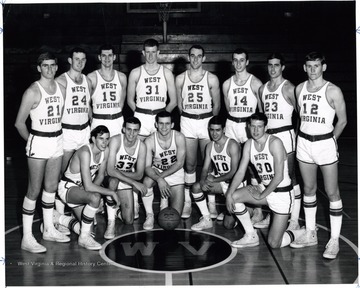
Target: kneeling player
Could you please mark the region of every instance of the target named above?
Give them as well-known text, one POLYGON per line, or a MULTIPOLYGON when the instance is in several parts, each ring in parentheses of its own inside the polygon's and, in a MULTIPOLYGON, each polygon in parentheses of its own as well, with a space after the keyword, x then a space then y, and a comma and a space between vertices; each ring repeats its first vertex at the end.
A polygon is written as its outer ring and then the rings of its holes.
MULTIPOLYGON (((90 250, 97 250, 101 249, 101 245, 92 238, 91 233, 91 228, 96 212, 100 205, 101 195, 113 197, 118 207, 119 203, 117 194, 109 189, 100 186, 104 178, 109 151, 108 147, 109 135, 109 131, 105 126, 99 125, 91 131, 90 144, 86 144, 77 150, 70 160, 68 167, 64 173, 58 187, 59 196, 72 210, 81 223, 81 229, 78 241, 78 245, 90 250)), ((67 226, 65 222, 60 224, 67 226)))
POLYGON ((287 246, 297 237, 304 233, 304 230, 286 231, 288 220, 292 210, 294 201, 294 194, 292 189, 291 180, 288 171, 287 154, 282 142, 279 138, 266 133, 267 117, 262 113, 255 113, 248 118, 251 137, 245 144, 242 157, 239 168, 235 175, 227 192, 226 199, 227 208, 230 213, 234 212, 246 231, 244 237, 239 240, 232 243, 232 246, 237 248, 250 247, 259 245, 259 238, 251 222, 249 213, 246 208, 245 203, 257 205, 268 205, 272 213, 272 220, 269 231, 268 240, 269 245, 273 248, 277 248, 287 246), (256 168, 261 180, 260 185, 251 185, 238 189, 237 188, 244 178, 249 162, 253 163, 256 168))

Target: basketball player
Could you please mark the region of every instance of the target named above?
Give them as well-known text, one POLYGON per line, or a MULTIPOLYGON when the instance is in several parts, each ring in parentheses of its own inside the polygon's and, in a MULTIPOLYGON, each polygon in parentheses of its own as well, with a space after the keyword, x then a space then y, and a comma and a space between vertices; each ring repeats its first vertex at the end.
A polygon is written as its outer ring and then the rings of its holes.
POLYGON ((165 110, 157 114, 155 120, 155 124, 157 131, 150 135, 145 141, 147 149, 146 156, 146 165, 145 172, 146 176, 143 182, 147 188, 147 193, 142 199, 146 213, 146 220, 142 227, 147 230, 152 229, 154 225, 154 214, 152 205, 154 197, 153 192, 153 186, 157 184, 162 198, 169 199, 171 207, 175 209, 181 214, 184 203, 184 171, 183 167, 185 160, 185 155, 186 147, 185 138, 182 133, 172 129, 174 124, 171 114, 165 110))
MULTIPOLYGON (((281 139, 287 152, 289 171, 294 191, 295 199, 294 207, 290 218, 288 230, 300 229, 299 222, 298 222, 301 204, 301 191, 296 177, 295 168, 295 134, 292 122, 292 117, 294 109, 296 109, 295 88, 291 82, 283 77, 282 73, 285 68, 284 57, 278 53, 272 53, 267 57, 268 66, 268 72, 270 79, 268 82, 261 86, 259 91, 262 107, 268 119, 268 129, 266 133, 271 134, 281 139)), ((265 228, 269 226, 270 214, 263 220, 254 224, 255 228, 265 228)))
POLYGON ((110 137, 121 133, 123 122, 122 111, 126 96, 127 79, 125 74, 114 69, 114 61, 116 60, 115 49, 110 45, 104 45, 100 47, 98 58, 101 63, 101 68, 92 72, 87 75, 91 81, 92 93, 91 97, 92 103, 92 120, 91 129, 93 129, 99 125, 104 125, 110 130, 110 137))
POLYGON ((43 186, 41 199, 44 223, 43 234, 43 239, 48 241, 65 242, 69 242, 71 239, 55 229, 52 219, 53 215, 55 196, 60 173, 63 151, 63 138, 61 124, 61 118, 63 111, 65 89, 55 81, 55 75, 58 68, 57 63, 57 58, 48 51, 39 55, 37 62, 37 70, 40 74, 40 79, 32 84, 23 94, 21 103, 16 119, 15 126, 22 138, 27 141, 26 152, 28 167, 28 186, 26 195, 24 199, 22 208, 23 236, 21 244, 21 249, 34 253, 41 253, 46 252, 46 247, 38 243, 34 237, 32 231, 32 226, 37 200, 43 186), (29 116, 31 120, 31 128, 28 130, 26 123, 29 116))
MULTIPOLYGON (((86 51, 78 46, 72 49, 68 58, 68 62, 70 65, 70 69, 55 79, 60 84, 66 88, 64 111, 62 118, 63 139, 64 143, 63 144, 64 154, 62 160, 61 175, 63 174, 73 153, 83 145, 89 142, 90 134, 90 127, 91 107, 90 103, 91 87, 90 81, 82 72, 86 63, 86 51)), ((60 214, 64 214, 65 205, 57 197, 55 203, 56 209, 60 214)), ((57 228, 62 232, 68 233, 69 232, 60 226, 57 228)))
POLYGON ((246 234, 240 240, 232 242, 232 246, 238 248, 251 247, 259 245, 259 238, 256 231, 252 225, 249 213, 246 208, 245 203, 261 206, 266 204, 270 208, 273 219, 270 226, 268 237, 268 242, 271 248, 277 248, 287 246, 297 237, 301 236, 305 230, 286 230, 287 225, 294 201, 294 195, 288 170, 287 155, 286 151, 281 140, 275 136, 266 133, 267 119, 266 115, 262 113, 255 113, 249 117, 249 127, 251 138, 245 143, 238 171, 235 174, 226 195, 226 203, 228 211, 235 214, 242 224, 246 234), (238 189, 239 184, 243 181, 250 161, 256 168, 261 181, 259 185, 251 185, 238 189))
MULTIPOLYGON (((176 77, 176 90, 179 110, 181 114, 180 121, 181 132, 185 135, 186 143, 185 180, 185 198, 184 209, 181 215, 182 218, 189 218, 192 210, 190 192, 190 188, 196 181, 196 174, 198 147, 199 145, 202 158, 204 157, 205 146, 210 142, 208 131, 208 122, 212 116, 218 115, 220 108, 220 96, 219 81, 216 75, 213 74, 203 68, 203 63, 206 59, 204 48, 199 45, 193 45, 189 50, 188 59, 190 63, 189 69, 176 77)), ((212 218, 217 218, 217 213, 215 203, 215 195, 211 195, 209 199, 209 207, 212 218)))
MULTIPOLYGON (((104 179, 109 152, 108 144, 110 132, 104 125, 99 125, 91 131, 90 143, 83 146, 75 152, 70 160, 69 164, 61 179, 58 186, 59 196, 72 210, 81 224, 80 234, 78 240, 78 245, 90 250, 97 250, 101 249, 101 244, 94 240, 91 234, 91 228, 96 212, 100 206, 101 195, 112 197, 118 207, 119 205, 119 199, 117 193, 101 186, 104 179)), ((60 215, 60 224, 67 226, 68 223, 63 223, 60 215)))
MULTIPOLYGON (((193 230, 200 230, 212 228, 213 224, 211 219, 209 210, 206 203, 205 194, 226 194, 229 184, 237 169, 240 159, 240 147, 236 141, 224 135, 225 122, 217 116, 213 116, 210 120, 208 130, 212 141, 206 145, 205 154, 205 158, 201 174, 200 181, 195 183, 192 187, 192 195, 202 215, 199 223, 194 224, 191 228, 193 230), (212 164, 214 168, 214 173, 209 173, 212 164)), ((225 223, 229 221, 224 221, 225 227, 230 228, 234 226, 227 227, 225 223)))
MULTIPOLYGON (((157 62, 160 53, 158 41, 150 38, 144 41, 142 53, 145 59, 145 63, 131 71, 129 77, 127 95, 127 103, 130 108, 134 112, 134 116, 138 118, 142 123, 139 137, 142 141, 152 133, 156 131, 155 124, 155 115, 159 112, 164 110, 171 112, 177 105, 174 78, 172 71, 157 62)), ((137 193, 134 193, 134 200, 136 206, 135 217, 138 218, 139 212, 138 197, 137 193)))
POLYGON ((138 118, 142 124, 139 136, 143 140, 151 134, 156 131, 155 126, 155 115, 159 112, 165 110, 170 112, 177 106, 174 79, 173 73, 169 69, 158 63, 158 58, 160 53, 158 40, 152 39, 147 39, 144 43, 142 53, 145 58, 145 63, 131 71, 129 77, 127 95, 127 102, 132 111, 134 111, 134 116, 138 118), (168 95, 170 99, 166 99, 168 95), (167 105, 167 100, 169 101, 167 105))
MULTIPOLYGON (((122 221, 126 224, 133 224, 134 218, 134 202, 133 191, 138 192, 139 190, 142 194, 146 194, 147 190, 145 186, 141 181, 144 175, 146 154, 146 147, 144 143, 137 138, 141 127, 141 122, 135 117, 128 117, 124 122, 123 133, 112 137, 109 144, 109 157, 107 167, 107 172, 110 177, 109 184, 109 188, 116 191, 121 204, 120 212, 122 221)), ((111 239, 115 237, 115 220, 116 212, 115 203, 111 197, 106 197, 106 203, 108 222, 107 228, 104 235, 104 239, 111 239)))
POLYGON ((304 70, 307 74, 308 80, 300 84, 296 88, 296 94, 300 116, 300 129, 297 141, 297 150, 296 154, 304 184, 304 200, 303 198, 306 226, 306 232, 303 237, 291 243, 291 247, 296 248, 300 248, 308 246, 317 245, 316 220, 317 200, 316 202, 317 179, 317 171, 319 166, 323 176, 325 189, 330 202, 330 217, 331 237, 323 254, 323 258, 335 259, 339 251, 339 239, 342 222, 342 211, 343 207, 340 195, 338 183, 338 158, 337 141, 344 129, 347 123, 346 107, 343 95, 341 89, 332 83, 323 79, 323 74, 327 68, 325 57, 320 53, 316 52, 312 52, 305 56, 304 70), (337 120, 334 128, 333 123, 336 116, 337 120))
MULTIPOLYGON (((242 145, 248 140, 246 125, 246 121, 249 116, 256 112, 257 106, 260 112, 262 112, 262 108, 260 104, 259 93, 259 89, 262 83, 257 77, 247 71, 247 67, 249 63, 249 54, 245 49, 239 48, 232 53, 232 64, 236 73, 224 82, 222 88, 224 96, 224 100, 225 106, 228 112, 228 117, 226 124, 225 135, 236 140, 236 141, 242 145)), ((253 225, 263 219, 262 210, 259 208, 254 210, 254 214, 252 219, 253 225)), ((251 178, 251 183, 255 185, 257 182, 253 167, 249 167, 249 171, 251 178)), ((217 220, 222 220, 224 214, 220 214, 217 220)))

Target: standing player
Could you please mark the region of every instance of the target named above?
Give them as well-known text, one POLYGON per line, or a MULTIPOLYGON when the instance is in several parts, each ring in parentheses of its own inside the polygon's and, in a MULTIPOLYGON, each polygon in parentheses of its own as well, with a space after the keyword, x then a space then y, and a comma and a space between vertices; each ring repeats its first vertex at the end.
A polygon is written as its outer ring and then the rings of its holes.
MULTIPOLYGON (((248 140, 246 125, 247 118, 256 112, 257 106, 261 112, 262 110, 259 97, 259 89, 262 83, 257 77, 247 71, 247 67, 249 63, 249 57, 248 53, 245 49, 239 48, 232 53, 232 64, 236 73, 225 81, 222 86, 225 106, 228 112, 228 117, 226 124, 225 135, 236 140, 238 143, 243 144, 248 140)), ((254 210, 254 215, 252 219, 253 224, 262 220, 263 216, 260 208, 254 210)), ((257 182, 252 166, 249 170, 251 177, 251 183, 255 185, 257 182)), ((223 214, 219 214, 218 220, 221 220, 223 214)))
POLYGON ((266 133, 267 118, 265 114, 261 113, 255 113, 249 117, 249 127, 251 138, 245 143, 239 168, 232 181, 226 195, 226 202, 227 208, 230 213, 234 212, 241 223, 245 231, 244 237, 237 241, 232 242, 232 246, 238 248, 251 247, 259 245, 259 238, 251 222, 250 217, 245 205, 247 203, 259 206, 266 205, 271 209, 273 219, 270 226, 268 237, 268 242, 271 248, 277 248, 287 246, 296 238, 304 234, 303 230, 296 230, 292 231, 286 230, 287 225, 294 201, 294 195, 292 190, 291 181, 288 171, 287 154, 282 142, 279 138, 266 133), (238 189, 237 188, 244 179, 250 161, 253 163, 262 182, 257 185, 251 185, 238 189))
POLYGON ((184 203, 184 171, 183 167, 185 160, 185 156, 186 146, 184 134, 172 129, 174 124, 171 114, 165 110, 156 114, 156 127, 157 131, 150 135, 145 141, 147 149, 146 158, 146 163, 144 183, 147 188, 147 194, 142 197, 143 202, 146 213, 146 220, 143 226, 144 230, 152 229, 154 225, 154 214, 152 205, 154 197, 153 192, 153 186, 157 184, 161 194, 161 198, 169 199, 171 206, 181 214, 184 203))
POLYGON ((114 48, 110 45, 104 45, 100 47, 98 58, 101 63, 101 68, 92 72, 88 75, 91 82, 93 92, 91 96, 92 102, 92 121, 91 128, 93 129, 99 125, 104 125, 110 130, 110 137, 121 133, 123 122, 122 111, 126 96, 127 79, 125 74, 114 69, 113 65, 116 58, 114 48))
MULTIPOLYGON (((236 141, 224 135, 225 122, 216 115, 209 120, 209 133, 212 141, 206 146, 205 154, 205 158, 201 174, 200 181, 195 183, 192 187, 192 194, 196 204, 199 208, 202 215, 199 223, 195 224, 190 228, 193 230, 200 230, 212 228, 213 224, 210 216, 210 212, 207 205, 204 193, 219 194, 225 194, 238 166, 240 158, 240 147, 236 141), (212 163, 214 168, 214 173, 209 173, 212 163)), ((232 218, 234 216, 228 215, 232 218)), ((224 224, 226 223, 229 221, 225 221, 224 224)))
POLYGON ((91 228, 96 212, 100 206, 101 195, 114 197, 113 198, 117 206, 119 205, 119 199, 115 192, 101 186, 104 179, 109 152, 108 144, 109 138, 109 131, 106 126, 100 125, 91 131, 90 143, 83 146, 75 152, 73 156, 70 160, 69 164, 58 186, 59 194, 60 198, 71 208, 78 219, 81 223, 81 228, 78 240, 78 244, 83 247, 90 250, 100 250, 102 245, 95 241, 91 235, 91 228))
POLYGON ((159 112, 163 110, 170 112, 176 107, 176 97, 174 79, 173 73, 168 69, 158 63, 158 58, 160 53, 159 44, 155 39, 147 39, 144 43, 142 54, 145 56, 145 64, 138 67, 132 70, 129 76, 127 95, 127 102, 132 111, 135 111, 134 116, 138 118, 142 124, 139 135, 142 140, 149 136, 151 133, 155 132, 155 115, 159 112), (167 105, 167 94, 169 97, 169 101, 167 105))
MULTIPOLYGON (((292 122, 292 117, 294 109, 296 109, 295 88, 291 82, 283 78, 282 72, 283 72, 285 68, 283 56, 277 52, 269 55, 267 59, 268 63, 268 73, 271 80, 260 87, 260 97, 263 109, 268 119, 268 129, 266 133, 271 134, 281 139, 287 152, 289 171, 293 186, 295 197, 294 207, 292 211, 288 230, 300 229, 298 222, 301 204, 301 194, 300 187, 297 180, 295 170, 295 134, 292 122)), ((270 217, 269 213, 267 218, 255 224, 255 228, 266 228, 269 224, 270 217)))
POLYGON ((34 253, 41 253, 46 252, 46 247, 38 243, 34 237, 32 231, 32 225, 36 206, 36 202, 42 188, 43 187, 42 195, 41 199, 44 223, 43 240, 62 242, 69 242, 70 238, 57 231, 53 224, 53 215, 55 196, 61 168, 61 164, 63 152, 63 140, 61 124, 61 118, 63 110, 65 89, 54 80, 55 75, 58 68, 57 63, 57 58, 50 53, 46 52, 39 55, 37 62, 37 69, 40 74, 40 79, 32 84, 24 93, 22 97, 22 101, 16 119, 15 125, 21 137, 27 141, 26 152, 28 167, 28 186, 26 195, 24 199, 22 208, 23 236, 21 244, 21 249, 34 253), (30 115, 31 121, 31 127, 28 131, 26 121, 30 115))
MULTIPOLYGON (((176 77, 176 90, 178 102, 178 106, 181 114, 180 124, 181 130, 185 137, 186 141, 185 182, 185 198, 184 209, 182 213, 182 218, 189 218, 191 214, 191 205, 190 188, 196 181, 196 173, 198 150, 198 146, 200 146, 201 157, 204 157, 205 146, 210 142, 208 131, 208 122, 212 116, 218 115, 220 108, 220 96, 219 81, 216 75, 204 70, 203 63, 206 59, 204 48, 199 45, 193 45, 189 50, 189 56, 190 68, 176 77)), ((212 217, 217 218, 215 202, 215 197, 213 194, 209 200, 209 206, 212 217)))
MULTIPOLYGON (((61 174, 63 174, 73 153, 83 145, 89 142, 90 134, 90 124, 89 120, 91 113, 90 101, 91 89, 91 85, 90 81, 82 72, 86 63, 86 54, 85 50, 79 47, 76 47, 71 50, 68 60, 70 67, 69 71, 65 72, 55 79, 60 84, 66 88, 64 111, 62 118, 63 137, 64 141, 63 145, 64 153, 62 161, 61 174)), ((64 204, 58 199, 55 200, 56 208, 59 213, 64 214, 64 204)))
MULTIPOLYGON (((112 137, 109 144, 109 157, 107 167, 107 172, 110 177, 109 184, 110 189, 115 190, 120 200, 121 208, 121 218, 125 224, 132 224, 134 220, 134 203, 133 190, 136 194, 139 190, 142 194, 146 194, 147 190, 143 183, 139 182, 143 178, 145 167, 146 151, 146 147, 144 143, 137 138, 141 127, 141 122, 135 117, 130 117, 124 120, 123 134, 117 135, 112 137)), ((111 197, 106 197, 106 202, 108 221, 107 229, 104 235, 104 239, 111 239, 115 237, 115 223, 116 209, 115 204, 111 197)))
POLYGON ((327 67, 324 56, 320 53, 316 52, 311 52, 305 58, 304 70, 307 74, 308 80, 300 84, 296 88, 296 95, 298 102, 301 123, 297 143, 297 150, 296 154, 304 184, 304 207, 306 226, 306 232, 303 237, 291 243, 291 247, 296 248, 300 248, 308 246, 317 245, 316 220, 317 200, 316 202, 317 179, 317 171, 319 166, 323 176, 325 189, 330 202, 330 217, 331 237, 323 254, 323 258, 335 259, 339 251, 339 239, 342 222, 342 211, 343 207, 338 184, 338 158, 337 141, 344 129, 347 123, 346 107, 343 95, 341 89, 332 83, 323 79, 323 74, 327 67), (334 128, 333 123, 336 116, 337 120, 334 128))

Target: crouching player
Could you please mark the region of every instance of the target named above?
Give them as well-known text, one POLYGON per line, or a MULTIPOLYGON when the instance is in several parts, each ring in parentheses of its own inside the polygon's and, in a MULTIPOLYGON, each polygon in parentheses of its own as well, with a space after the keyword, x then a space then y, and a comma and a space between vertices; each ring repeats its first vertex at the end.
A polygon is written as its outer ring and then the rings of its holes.
POLYGON ((293 208, 294 198, 294 193, 292 189, 291 180, 288 171, 287 154, 282 142, 280 139, 265 132, 267 128, 267 118, 265 114, 261 113, 255 113, 248 118, 248 122, 251 138, 245 143, 242 158, 238 170, 235 175, 226 195, 226 205, 229 212, 234 213, 240 221, 245 231, 244 237, 237 241, 232 242, 232 246, 238 248, 251 247, 259 245, 259 237, 251 222, 249 213, 246 208, 245 204, 264 205, 268 205, 272 213, 272 220, 270 226, 268 237, 268 242, 271 248, 277 248, 289 245, 296 238, 303 234, 305 230, 296 230, 292 231, 286 230, 289 217, 293 208), (256 168, 261 181, 260 185, 251 185, 238 189, 237 188, 244 178, 249 162, 251 162, 256 168))

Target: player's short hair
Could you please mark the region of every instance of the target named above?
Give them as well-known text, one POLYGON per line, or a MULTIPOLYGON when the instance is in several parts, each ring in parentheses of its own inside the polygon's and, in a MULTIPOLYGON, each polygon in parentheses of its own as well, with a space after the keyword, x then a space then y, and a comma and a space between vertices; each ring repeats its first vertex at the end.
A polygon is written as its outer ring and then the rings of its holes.
POLYGON ((285 60, 282 54, 277 52, 276 52, 269 54, 269 56, 267 57, 267 61, 274 59, 279 59, 280 61, 281 66, 283 66, 285 64, 285 60))
POLYGON ((102 53, 102 51, 107 50, 112 50, 113 54, 115 54, 115 50, 113 45, 109 44, 105 44, 101 45, 98 51, 98 54, 101 55, 102 53))
POLYGON ((74 53, 84 53, 86 56, 86 52, 85 49, 84 49, 80 47, 76 47, 72 48, 69 54, 69 57, 72 58, 74 53))
POLYGON ((175 122, 174 121, 173 117, 171 113, 165 110, 162 111, 158 113, 157 114, 155 118, 155 121, 158 122, 159 120, 159 118, 170 117, 171 119, 171 123, 175 122))
POLYGON ((140 129, 141 127, 141 121, 136 117, 132 117, 134 116, 130 117, 129 117, 125 119, 123 123, 123 127, 125 128, 127 123, 136 124, 140 125, 139 126, 140 129))
POLYGON ((159 48, 159 43, 156 39, 150 38, 148 40, 147 38, 144 42, 143 46, 143 50, 145 50, 145 47, 155 47, 159 48))
POLYGON ((224 129, 225 128, 226 120, 224 117, 218 116, 214 116, 209 120, 208 124, 208 128, 210 128, 210 125, 221 125, 222 129, 224 129))
POLYGON ((308 53, 305 57, 305 64, 308 61, 320 61, 322 65, 325 64, 326 64, 326 60, 324 55, 320 52, 315 51, 308 53))
POLYGON ((193 49, 197 49, 202 50, 202 56, 205 56, 205 52, 204 48, 200 45, 196 44, 194 45, 192 45, 189 50, 188 53, 189 57, 191 54, 191 50, 193 49))
POLYGON ((107 133, 111 134, 110 133, 107 127, 103 125, 100 125, 96 127, 91 131, 90 136, 90 143, 93 143, 92 138, 93 137, 95 137, 96 138, 99 134, 100 136, 106 133, 107 133))
POLYGON ((249 56, 248 51, 242 48, 238 48, 234 50, 232 54, 232 59, 234 59, 234 54, 245 54, 246 60, 250 59, 249 58, 249 56))
POLYGON ((48 60, 55 60, 56 65, 58 61, 57 57, 52 53, 50 52, 45 52, 43 53, 42 53, 38 56, 37 61, 37 65, 39 66, 41 65, 43 61, 48 60))
POLYGON ((263 121, 265 126, 266 126, 268 122, 268 118, 267 117, 264 113, 258 112, 257 112, 253 114, 247 118, 247 124, 249 125, 251 122, 251 120, 256 120, 263 121))

